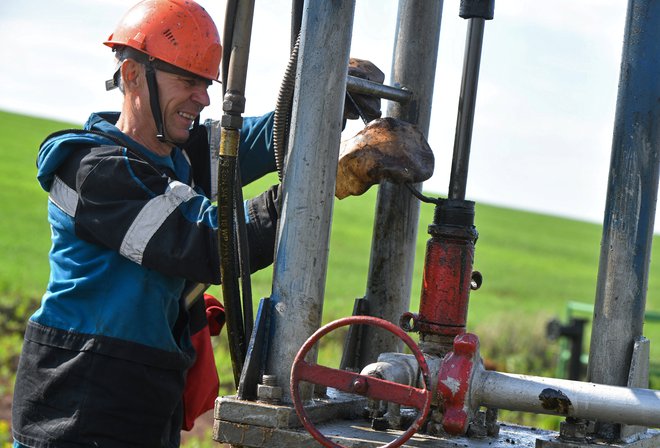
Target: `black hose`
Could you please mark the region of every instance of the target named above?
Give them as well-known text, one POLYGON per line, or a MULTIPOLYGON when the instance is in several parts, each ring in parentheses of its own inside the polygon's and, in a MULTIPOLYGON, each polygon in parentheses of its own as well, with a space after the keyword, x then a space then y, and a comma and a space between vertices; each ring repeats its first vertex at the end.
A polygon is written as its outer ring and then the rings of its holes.
POLYGON ((238 386, 243 365, 247 350, 242 309, 238 284, 234 213, 235 195, 234 179, 236 175, 236 154, 232 153, 238 140, 238 130, 228 129, 223 128, 222 132, 220 153, 218 167, 218 250, 223 297, 225 306, 226 322, 230 354, 235 384, 238 386))
MULTIPOLYGON (((241 252, 245 260, 249 260, 246 243, 240 241, 246 241, 244 213, 235 213, 243 207, 242 191, 235 181, 238 177, 237 172, 237 152, 239 141, 239 130, 222 127, 218 170, 218 253, 220 261, 220 269, 229 348, 235 385, 238 387, 243 366, 247 351, 247 341, 246 324, 238 281, 239 271, 249 273, 249 269, 241 269, 241 252), (246 247, 243 251, 236 250, 240 247, 246 247)), ((230 59, 238 0, 227 0, 223 41, 222 82, 223 100, 226 93, 227 79, 230 66, 230 59)), ((252 320, 251 295, 249 301, 249 319, 252 320)))

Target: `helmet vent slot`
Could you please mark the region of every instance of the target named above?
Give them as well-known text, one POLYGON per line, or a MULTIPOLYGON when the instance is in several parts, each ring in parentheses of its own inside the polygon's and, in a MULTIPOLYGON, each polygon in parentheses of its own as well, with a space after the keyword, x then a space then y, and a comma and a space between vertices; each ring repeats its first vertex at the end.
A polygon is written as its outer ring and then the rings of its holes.
POLYGON ((170 29, 166 29, 163 33, 164 36, 174 45, 178 45, 177 39, 176 39, 174 35, 171 31, 170 29))

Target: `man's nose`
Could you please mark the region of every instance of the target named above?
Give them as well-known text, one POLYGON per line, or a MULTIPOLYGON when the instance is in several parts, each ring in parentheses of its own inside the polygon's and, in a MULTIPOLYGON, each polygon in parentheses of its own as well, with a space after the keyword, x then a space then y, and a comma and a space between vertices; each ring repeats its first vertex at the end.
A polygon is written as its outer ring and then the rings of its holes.
POLYGON ((197 103, 203 107, 206 107, 210 105, 210 97, 207 89, 205 88, 196 89, 192 96, 192 100, 197 103))

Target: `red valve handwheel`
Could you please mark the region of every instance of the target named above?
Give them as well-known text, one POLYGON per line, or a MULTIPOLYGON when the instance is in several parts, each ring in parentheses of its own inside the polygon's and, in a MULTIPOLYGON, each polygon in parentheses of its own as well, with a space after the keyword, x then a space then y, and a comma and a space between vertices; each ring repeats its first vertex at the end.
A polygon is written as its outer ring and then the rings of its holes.
POLYGON ((382 447, 391 448, 399 447, 417 432, 425 420, 430 409, 432 397, 429 387, 429 369, 423 354, 415 342, 402 329, 387 321, 369 316, 353 316, 334 321, 318 329, 303 345, 297 354, 292 365, 290 385, 292 401, 297 414, 306 430, 322 445, 329 448, 345 448, 328 439, 316 428, 303 407, 298 386, 300 381, 331 387, 344 392, 353 393, 373 399, 382 400, 420 409, 420 414, 410 427, 396 439, 382 447), (309 351, 321 337, 340 327, 355 324, 364 324, 382 328, 398 336, 410 348, 420 367, 425 387, 421 389, 377 378, 343 370, 307 363, 304 358, 309 351))

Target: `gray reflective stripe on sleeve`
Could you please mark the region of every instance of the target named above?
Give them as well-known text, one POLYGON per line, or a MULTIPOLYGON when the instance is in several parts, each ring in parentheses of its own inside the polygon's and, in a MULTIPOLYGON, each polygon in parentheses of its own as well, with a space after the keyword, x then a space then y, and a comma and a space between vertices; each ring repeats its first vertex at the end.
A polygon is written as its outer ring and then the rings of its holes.
POLYGON ((210 154, 211 188, 211 199, 216 202, 218 198, 218 162, 220 157, 219 154, 219 147, 214 149, 213 146, 210 150, 210 154))
POLYGON ((59 177, 55 176, 49 192, 49 199, 60 209, 68 215, 72 217, 75 217, 78 201, 78 193, 63 182, 59 177))
POLYGON ((123 240, 120 249, 120 254, 141 265, 146 246, 164 222, 181 203, 194 197, 196 194, 190 186, 177 181, 174 181, 169 184, 168 190, 162 195, 156 197, 149 201, 142 209, 132 223, 123 240))
POLYGON ((218 168, 219 152, 221 137, 221 128, 220 121, 208 119, 203 123, 207 128, 208 139, 209 143, 210 157, 211 187, 211 200, 217 200, 218 174, 218 168))

